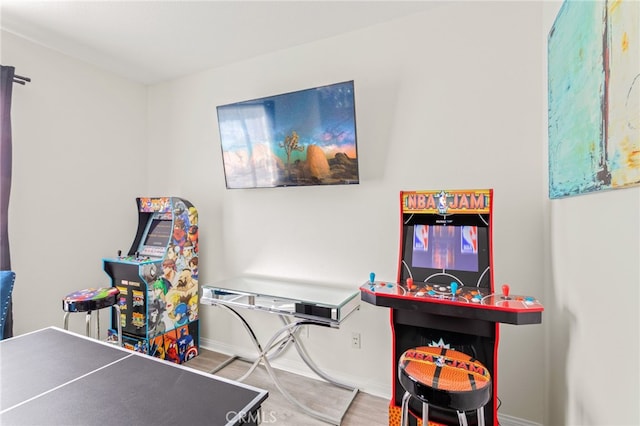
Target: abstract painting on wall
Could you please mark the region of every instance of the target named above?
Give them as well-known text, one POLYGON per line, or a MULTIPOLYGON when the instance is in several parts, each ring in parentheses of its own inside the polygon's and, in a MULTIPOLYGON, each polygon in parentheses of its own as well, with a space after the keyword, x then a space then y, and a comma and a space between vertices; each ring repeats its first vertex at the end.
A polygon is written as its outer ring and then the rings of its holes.
POLYGON ((640 3, 636 0, 611 0, 607 1, 564 1, 548 37, 549 179, 549 198, 559 198, 640 184, 640 3))

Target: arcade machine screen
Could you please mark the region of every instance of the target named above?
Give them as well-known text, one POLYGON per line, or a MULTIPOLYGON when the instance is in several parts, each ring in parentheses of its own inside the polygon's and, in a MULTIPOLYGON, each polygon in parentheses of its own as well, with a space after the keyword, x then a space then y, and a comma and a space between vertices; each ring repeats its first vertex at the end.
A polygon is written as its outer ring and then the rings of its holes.
POLYGON ((416 283, 423 282, 434 284, 450 284, 453 280, 464 286, 481 287, 490 288, 488 231, 481 216, 476 216, 472 218, 448 218, 451 224, 444 225, 432 223, 423 220, 414 223, 411 218, 404 225, 403 257, 402 261, 401 282, 405 282, 407 278, 412 278, 416 283))
POLYGON ((146 246, 159 246, 164 247, 168 244, 172 231, 172 221, 164 219, 153 219, 150 224, 144 244, 146 246))
POLYGON ((172 220, 165 218, 152 218, 149 223, 148 227, 146 231, 146 235, 140 247, 139 251, 141 255, 155 257, 160 257, 164 256, 166 247, 168 246, 172 233, 172 220))
POLYGON ((412 254, 412 267, 416 267, 447 270, 452 269, 461 271, 478 272, 478 257, 477 226, 447 227, 424 225, 414 225, 412 254))

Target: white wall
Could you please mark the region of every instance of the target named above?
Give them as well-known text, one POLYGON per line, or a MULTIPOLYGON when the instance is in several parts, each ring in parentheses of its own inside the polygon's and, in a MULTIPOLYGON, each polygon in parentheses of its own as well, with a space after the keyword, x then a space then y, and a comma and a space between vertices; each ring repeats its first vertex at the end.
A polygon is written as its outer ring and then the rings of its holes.
MULTIPOLYGON (((399 241, 399 190, 448 188, 495 188, 494 250, 496 285, 509 281, 514 291, 544 297, 545 227, 542 201, 545 197, 541 106, 546 92, 542 82, 541 4, 509 2, 447 5, 391 23, 283 51, 151 87, 149 93, 149 141, 166 149, 152 149, 150 164, 163 162, 162 152, 175 152, 175 173, 149 168, 149 193, 181 194, 199 207, 202 250, 201 284, 244 272, 342 284, 358 288, 373 270, 382 279, 396 279, 399 241), (354 78, 355 82, 361 184, 346 186, 235 190, 225 190, 215 106, 354 78)), ((322 367, 372 392, 389 397, 392 364, 388 309, 366 305, 339 330, 313 329, 307 345, 322 367), (350 349, 351 331, 362 333, 362 350, 350 349)), ((542 423, 545 415, 544 381, 545 325, 501 328, 499 395, 502 401, 501 413, 542 423)), ((225 311, 205 307, 201 309, 203 342, 215 348, 249 353, 251 346, 242 329, 225 311)), ((248 317, 263 338, 278 324, 277 318, 256 314, 248 317)), ((279 365, 293 369, 302 368, 293 354, 279 365)))
MULTIPOLYGON (((638 320, 640 188, 551 201, 546 198, 546 35, 558 10, 559 3, 470 2, 446 5, 405 19, 146 88, 3 32, 1 60, 34 80, 30 85, 13 87, 14 168, 10 220, 13 268, 19 273, 14 299, 15 332, 19 334, 48 325, 62 325, 61 296, 77 288, 108 283, 100 259, 129 248, 137 225, 136 195, 179 195, 192 201, 200 210, 202 283, 246 272, 359 286, 372 270, 382 279, 396 278, 400 189, 495 188, 494 249, 496 285, 509 281, 514 291, 538 296, 546 306, 542 326, 501 326, 499 392, 501 414, 546 424, 638 424, 638 320), (224 187, 215 109, 216 105, 346 80, 355 79, 361 179, 360 185, 227 191, 224 187)), ((391 341, 387 309, 366 305, 339 330, 313 329, 307 346, 321 366, 373 393, 390 395, 391 341), (362 350, 350 349, 351 330, 362 333, 362 350)), ((242 331, 223 311, 202 307, 202 343, 224 350, 244 352, 251 348, 242 331)), ((264 337, 278 323, 274 318, 256 315, 248 317, 264 337)), ((302 368, 294 356, 285 357, 288 369, 302 368)))
MULTIPOLYGON (((549 402, 548 425, 640 425, 640 370, 638 363, 640 356, 640 316, 639 312, 640 290, 640 188, 635 187, 545 202, 549 209, 550 225, 551 278, 549 282, 545 315, 549 327, 548 346, 548 381, 549 402)), ((545 2, 543 16, 546 37, 561 6, 561 2, 545 2)), ((546 97, 543 109, 546 115, 546 97)))
MULTIPOLYGON (((14 84, 12 113, 13 135, 13 174, 9 214, 9 229, 12 265, 17 274, 14 295, 14 333, 19 334, 50 325, 62 326, 62 297, 81 288, 109 285, 109 279, 102 269, 101 258, 115 255, 118 248, 128 250, 135 234, 137 223, 136 195, 145 192, 147 163, 146 124, 146 88, 2 31, 2 64, 16 66, 16 73, 33 79, 25 86, 14 84)), ((83 332, 84 317, 71 320, 71 329, 83 332)))

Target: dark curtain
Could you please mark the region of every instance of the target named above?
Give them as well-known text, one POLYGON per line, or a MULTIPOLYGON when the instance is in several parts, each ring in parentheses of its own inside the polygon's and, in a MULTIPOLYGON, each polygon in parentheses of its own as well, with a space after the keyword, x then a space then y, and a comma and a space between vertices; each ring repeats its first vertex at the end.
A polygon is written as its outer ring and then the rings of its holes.
MULTIPOLYGON (((0 156, 0 263, 0 270, 11 270, 8 229, 8 212, 12 174, 12 143, 11 120, 11 102, 15 68, 10 66, 1 66, 0 93, 0 133, 1 137, 0 156)), ((10 299, 5 325, 3 338, 13 337, 13 324, 11 300, 10 299)))

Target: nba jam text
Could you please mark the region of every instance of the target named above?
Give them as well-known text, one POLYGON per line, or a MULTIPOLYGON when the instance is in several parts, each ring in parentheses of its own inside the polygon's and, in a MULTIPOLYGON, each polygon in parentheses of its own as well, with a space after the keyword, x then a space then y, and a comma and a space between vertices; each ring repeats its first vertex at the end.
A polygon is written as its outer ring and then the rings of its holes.
POLYGON ((476 190, 474 191, 437 191, 405 192, 402 194, 403 200, 403 211, 406 213, 413 212, 445 214, 450 213, 488 213, 490 209, 491 199, 491 192, 487 190, 476 190))

